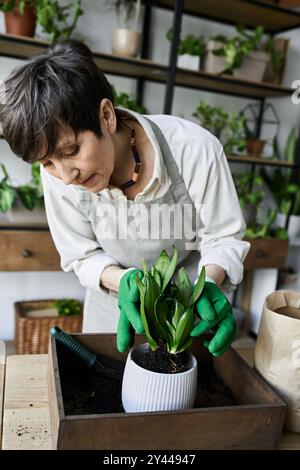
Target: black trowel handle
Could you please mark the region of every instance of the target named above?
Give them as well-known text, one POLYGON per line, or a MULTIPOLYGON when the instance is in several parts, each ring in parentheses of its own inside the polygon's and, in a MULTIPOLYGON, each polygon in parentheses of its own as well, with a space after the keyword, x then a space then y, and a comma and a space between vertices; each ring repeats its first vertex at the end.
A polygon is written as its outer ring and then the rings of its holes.
POLYGON ((89 367, 95 366, 96 370, 101 374, 108 377, 118 380, 122 380, 123 373, 124 369, 124 364, 120 361, 112 359, 107 356, 103 355, 99 355, 97 356, 94 354, 87 348, 80 343, 72 336, 60 329, 59 327, 55 326, 50 331, 52 336, 80 358, 89 367))

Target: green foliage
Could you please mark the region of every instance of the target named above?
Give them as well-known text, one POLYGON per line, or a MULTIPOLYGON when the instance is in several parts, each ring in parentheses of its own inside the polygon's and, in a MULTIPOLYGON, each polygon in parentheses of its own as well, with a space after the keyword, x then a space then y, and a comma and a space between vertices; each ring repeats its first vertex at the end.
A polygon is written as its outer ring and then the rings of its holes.
POLYGON ((124 92, 118 93, 116 91, 113 86, 114 103, 116 107, 121 107, 132 110, 141 114, 147 114, 147 109, 143 106, 138 104, 137 100, 133 97, 124 92))
POLYGON ((201 100, 199 106, 195 109, 197 110, 191 115, 196 118, 203 127, 209 130, 214 134, 217 134, 227 126, 229 121, 229 114, 225 111, 223 107, 215 107, 211 106, 203 100, 201 100))
POLYGON ((4 165, 0 163, 0 166, 4 175, 4 176, 0 182, 0 212, 6 212, 10 210, 13 206, 15 199, 15 193, 14 189, 9 183, 9 178, 8 174, 4 165))
POLYGON ((58 311, 58 315, 60 316, 81 315, 83 310, 82 303, 77 300, 69 298, 64 298, 59 300, 58 300, 53 303, 53 307, 57 309, 58 311))
POLYGON ((32 166, 32 180, 28 183, 24 185, 17 187, 13 187, 9 182, 9 176, 3 164, 0 165, 4 174, 4 177, 0 183, 0 212, 6 212, 12 209, 17 196, 18 196, 22 203, 27 209, 32 211, 37 205, 44 208, 43 190, 40 175, 40 164, 35 162, 32 166))
POLYGON ((205 269, 203 268, 194 286, 192 284, 184 268, 180 268, 177 274, 177 283, 172 281, 175 271, 178 257, 176 247, 174 247, 173 254, 171 259, 165 250, 163 250, 154 266, 147 270, 147 266, 143 262, 144 274, 141 280, 136 274, 136 280, 140 293, 140 311, 143 325, 150 348, 154 351, 163 344, 169 353, 176 354, 185 350, 191 345, 192 341, 190 334, 196 318, 195 308, 195 304, 202 292, 205 280, 205 269))
POLYGON ((230 38, 223 35, 218 35, 212 38, 220 44, 220 47, 212 51, 214 55, 219 56, 224 58, 226 66, 224 70, 221 71, 221 74, 233 74, 234 69, 237 69, 241 67, 244 57, 250 52, 254 50, 259 50, 264 32, 264 28, 260 26, 257 27, 254 32, 247 32, 244 26, 236 26, 237 35, 230 38))
POLYGON ((278 77, 282 68, 284 62, 285 56, 284 54, 277 51, 275 45, 274 38, 270 35, 266 43, 266 51, 269 53, 272 67, 276 77, 278 77))
MULTIPOLYGON (((178 51, 178 55, 190 54, 188 55, 203 57, 206 51, 205 41, 203 36, 195 36, 190 34, 180 39, 178 51)), ((173 35, 172 28, 167 31, 166 36, 169 41, 172 41, 173 35)))
POLYGON ((233 154, 236 151, 241 152, 245 151, 246 146, 245 129, 245 117, 242 113, 238 113, 234 112, 230 117, 228 123, 226 131, 227 131, 227 139, 224 144, 224 150, 227 155, 233 154))
POLYGON ((284 240, 288 239, 287 231, 283 228, 279 227, 273 227, 276 217, 277 213, 275 209, 269 209, 265 218, 261 223, 256 223, 247 227, 246 231, 245 236, 250 239, 261 238, 276 238, 284 240))
MULTIPOLYGON (((20 0, 19 5, 19 10, 22 15, 26 6, 33 7, 36 13, 37 21, 41 26, 43 31, 44 32, 50 35, 50 43, 53 44, 59 40, 64 40, 70 38, 76 26, 79 17, 84 13, 81 7, 81 0, 77 0, 76 1, 64 6, 59 5, 59 0, 20 0), (73 17, 69 23, 69 17, 73 8, 74 10, 73 17)), ((16 0, 0 1, 0 10, 7 12, 11 11, 16 5, 16 0)))
POLYGON ((263 178, 253 173, 243 173, 239 174, 233 174, 233 178, 238 196, 241 208, 243 208, 248 204, 252 205, 257 207, 261 202, 264 198, 265 193, 262 188, 263 182, 263 178))

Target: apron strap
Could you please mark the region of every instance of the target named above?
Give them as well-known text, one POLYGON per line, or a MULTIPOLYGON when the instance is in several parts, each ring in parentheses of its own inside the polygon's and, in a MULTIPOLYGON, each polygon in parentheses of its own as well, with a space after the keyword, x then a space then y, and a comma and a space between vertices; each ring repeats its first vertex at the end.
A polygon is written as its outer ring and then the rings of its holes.
POLYGON ((173 185, 176 186, 182 184, 184 184, 183 180, 173 156, 165 137, 160 129, 155 123, 145 116, 142 117, 147 120, 151 127, 155 135, 157 141, 160 147, 165 164, 170 178, 173 185))

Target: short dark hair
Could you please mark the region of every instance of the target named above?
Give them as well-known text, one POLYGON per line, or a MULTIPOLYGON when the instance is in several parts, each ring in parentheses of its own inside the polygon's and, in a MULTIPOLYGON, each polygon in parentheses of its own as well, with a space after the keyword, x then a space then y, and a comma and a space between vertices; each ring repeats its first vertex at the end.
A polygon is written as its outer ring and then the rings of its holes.
MULTIPOLYGON (((0 103, 0 120, 3 130, 3 134, 14 153, 29 163, 36 161, 42 145, 46 149, 46 153, 40 157, 49 155, 55 151, 62 128, 66 124, 70 126, 76 136, 81 131, 89 130, 101 137, 101 130, 99 116, 99 108, 102 98, 108 98, 114 106, 113 88, 94 62, 92 51, 84 44, 75 40, 65 40, 49 48, 47 52, 31 58, 12 72, 4 83, 4 94, 0 103)), ((116 109, 118 130, 120 126, 120 117, 116 109)))

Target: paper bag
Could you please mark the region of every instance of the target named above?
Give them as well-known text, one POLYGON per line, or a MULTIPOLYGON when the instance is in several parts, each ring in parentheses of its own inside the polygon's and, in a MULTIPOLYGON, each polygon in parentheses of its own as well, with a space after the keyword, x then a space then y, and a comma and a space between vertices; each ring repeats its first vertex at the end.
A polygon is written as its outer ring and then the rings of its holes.
POLYGON ((260 323, 255 350, 255 368, 278 394, 287 405, 284 429, 296 432, 300 432, 300 293, 287 291, 275 291, 266 298, 260 323))

